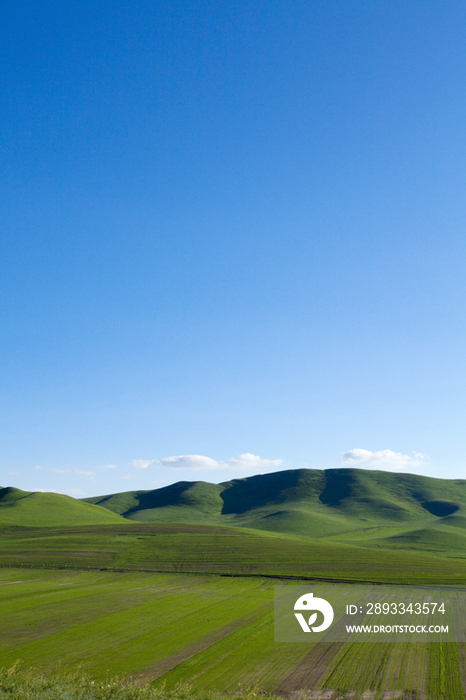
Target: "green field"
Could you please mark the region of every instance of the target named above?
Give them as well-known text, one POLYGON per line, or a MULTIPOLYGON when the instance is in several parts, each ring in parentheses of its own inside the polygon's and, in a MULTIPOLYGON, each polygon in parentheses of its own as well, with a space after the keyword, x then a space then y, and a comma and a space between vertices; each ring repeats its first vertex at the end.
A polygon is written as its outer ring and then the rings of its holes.
POLYGON ((375 548, 268 532, 183 524, 142 524, 123 521, 121 525, 84 526, 69 528, 3 528, 0 532, 0 566, 14 566, 138 571, 284 576, 303 578, 370 582, 407 583, 466 584, 466 557, 441 557, 434 553, 375 548))
POLYGON ((180 681, 191 680, 196 691, 212 689, 231 694, 242 688, 254 687, 286 696, 304 688, 329 694, 346 694, 351 691, 372 691, 371 697, 378 698, 399 696, 437 698, 463 698, 461 671, 463 650, 454 644, 332 644, 280 644, 273 641, 273 580, 175 574, 145 574, 97 572, 10 570, 0 573, 0 659, 3 666, 10 666, 18 659, 27 667, 33 667, 40 673, 86 672, 98 682, 108 674, 174 689, 180 681))
MULTIPOLYGON (((232 695, 251 687, 289 698, 331 696, 335 698, 458 700, 466 687, 466 644, 278 644, 273 641, 273 585, 291 579, 324 586, 326 581, 455 585, 466 585, 466 482, 351 470, 298 470, 248 478, 217 485, 188 481, 152 491, 110 495, 82 502, 57 494, 35 494, 11 488, 0 489, 0 666, 9 667, 18 659, 36 674, 88 673, 99 682, 107 673, 174 692, 180 681, 190 681, 196 694, 213 690, 232 695)), ((78 697, 76 689, 64 692, 63 698, 78 697)))

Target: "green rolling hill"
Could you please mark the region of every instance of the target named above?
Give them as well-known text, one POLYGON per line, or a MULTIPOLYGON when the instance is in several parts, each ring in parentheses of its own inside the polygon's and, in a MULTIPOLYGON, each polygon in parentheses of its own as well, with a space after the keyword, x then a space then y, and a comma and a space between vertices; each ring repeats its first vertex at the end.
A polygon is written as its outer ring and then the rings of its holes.
POLYGON ((403 697, 460 698, 464 648, 452 644, 390 645, 323 645, 325 653, 313 654, 316 645, 295 656, 300 645, 287 645, 289 660, 273 641, 272 586, 280 581, 367 583, 464 586, 466 582, 466 481, 434 479, 419 476, 352 469, 319 471, 301 469, 232 480, 224 483, 182 482, 151 491, 137 491, 79 500, 53 493, 31 493, 12 488, 0 488, 0 574, 2 578, 3 664, 19 659, 38 669, 79 668, 87 666, 103 676, 109 668, 130 675, 140 672, 173 688, 180 680, 192 678, 205 687, 223 677, 226 688, 235 687, 230 678, 246 680, 249 669, 262 671, 267 679, 278 667, 279 680, 270 680, 270 690, 286 679, 292 694, 303 673, 328 673, 330 688, 338 687, 333 680, 337 672, 350 688, 357 688, 359 666, 365 666, 360 688, 377 687, 382 677, 399 684, 400 669, 407 669, 402 688, 412 687, 410 678, 422 679, 430 672, 432 694, 403 693, 403 697), (368 675, 371 665, 384 671, 382 675, 368 675), (289 663, 282 679, 279 660, 289 663), (250 598, 258 614, 243 606, 250 598))
POLYGON ((466 480, 446 480, 420 476, 348 468, 344 469, 318 470, 302 469, 285 471, 233 480, 219 484, 203 482, 182 482, 150 491, 136 491, 84 499, 86 503, 101 506, 127 519, 149 523, 191 523, 229 526, 317 538, 328 538, 363 545, 425 550, 442 552, 448 549, 461 555, 466 549, 466 480))
POLYGON ((314 470, 300 469, 233 480, 220 484, 201 482, 180 482, 155 490, 120 493, 80 500, 53 493, 29 493, 12 488, 0 489, 0 565, 105 568, 124 570, 286 575, 352 580, 414 582, 427 581, 463 583, 466 578, 466 482, 356 469, 314 470))
POLYGON ((120 516, 104 508, 80 501, 68 496, 54 493, 28 492, 11 487, 0 488, 0 526, 47 527, 84 525, 117 524, 123 520, 120 516))
POLYGON ((413 475, 353 469, 312 470, 301 469, 285 471, 233 480, 219 484, 203 482, 179 482, 156 490, 127 492, 79 500, 63 495, 51 493, 31 493, 10 487, 0 489, 0 526, 53 527, 130 524, 176 524, 233 528, 242 531, 326 541, 361 547, 419 551, 462 558, 466 556, 466 480, 445 480, 413 475))

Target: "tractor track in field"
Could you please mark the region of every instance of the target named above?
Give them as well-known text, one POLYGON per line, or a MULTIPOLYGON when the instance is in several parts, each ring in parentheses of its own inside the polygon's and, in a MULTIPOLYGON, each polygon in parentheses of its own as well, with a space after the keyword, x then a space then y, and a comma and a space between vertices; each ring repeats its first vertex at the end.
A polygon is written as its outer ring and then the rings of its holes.
POLYGON ((304 581, 310 581, 326 583, 343 583, 352 584, 371 585, 396 586, 402 585, 398 583, 391 583, 380 581, 362 580, 352 579, 315 577, 291 575, 269 574, 256 574, 246 573, 242 574, 230 573, 221 573, 216 575, 223 577, 242 578, 264 578, 281 580, 304 581))
MULTIPOLYGON (((329 640, 331 633, 327 632, 322 641, 316 642, 305 657, 301 660, 288 676, 284 678, 275 690, 276 694, 281 696, 288 697, 295 694, 300 691, 308 691, 315 690, 328 672, 334 660, 342 651, 344 647, 349 645, 345 642, 333 642, 329 640)), ((335 624, 332 634, 340 632, 344 632, 346 623, 344 617, 335 624)), ((354 618, 354 625, 362 624, 365 617, 365 612, 358 612, 354 618)))
POLYGON ((16 568, 20 568, 57 571, 82 571, 87 573, 92 572, 124 573, 135 574, 143 573, 152 574, 172 574, 193 575, 197 576, 214 575, 219 577, 240 578, 262 578, 278 580, 303 581, 319 582, 324 583, 338 583, 368 585, 400 586, 404 584, 381 581, 374 581, 366 579, 352 579, 308 576, 304 575, 268 574, 258 573, 231 573, 205 570, 197 571, 175 571, 172 569, 152 569, 140 568, 136 569, 128 568, 108 567, 104 568, 100 567, 95 567, 70 565, 54 565, 37 564, 35 567, 33 564, 17 563, 13 565, 9 563, 0 563, 0 569, 16 568))
POLYGON ((308 653, 293 670, 279 685, 275 690, 274 693, 280 696, 289 697, 302 690, 311 691, 318 687, 319 682, 327 672, 332 662, 341 651, 345 643, 343 642, 319 642, 314 645, 308 653))

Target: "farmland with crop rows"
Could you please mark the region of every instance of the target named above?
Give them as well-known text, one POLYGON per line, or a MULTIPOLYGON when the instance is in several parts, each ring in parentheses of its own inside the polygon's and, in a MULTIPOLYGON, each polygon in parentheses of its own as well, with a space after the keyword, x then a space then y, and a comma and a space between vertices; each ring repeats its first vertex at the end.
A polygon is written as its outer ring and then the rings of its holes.
POLYGON ((109 674, 123 679, 175 688, 181 682, 191 681, 196 691, 212 689, 231 694, 250 687, 284 696, 292 696, 303 688, 335 697, 356 692, 369 692, 371 698, 405 697, 463 699, 464 648, 455 644, 279 644, 273 640, 273 586, 277 580, 265 578, 235 578, 210 575, 61 571, 3 568, 0 575, 0 660, 2 666, 12 666, 18 659, 25 668, 35 668, 37 674, 57 674, 83 671, 98 681, 109 674))

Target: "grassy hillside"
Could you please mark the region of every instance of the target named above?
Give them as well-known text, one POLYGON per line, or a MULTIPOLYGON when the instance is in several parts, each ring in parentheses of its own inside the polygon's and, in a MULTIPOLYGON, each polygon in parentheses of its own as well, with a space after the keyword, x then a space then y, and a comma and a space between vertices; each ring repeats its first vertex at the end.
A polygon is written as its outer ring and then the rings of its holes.
MULTIPOLYGON (((354 469, 316 470, 301 469, 237 479, 217 485, 204 482, 180 482, 160 489, 122 493, 80 500, 57 494, 45 493, 30 493, 11 488, 0 489, 0 526, 47 527, 61 527, 126 523, 129 527, 144 524, 210 526, 223 532, 227 528, 265 535, 307 539, 320 542, 332 553, 336 544, 359 551, 362 547, 374 550, 416 551, 443 557, 466 558, 466 481, 434 479, 420 476, 354 469)), ((208 559, 210 554, 203 551, 202 557, 208 559)), ((136 545, 143 549, 142 540, 136 545)))
MULTIPOLYGON (((201 482, 183 482, 152 491, 131 492, 80 501, 56 494, 29 493, 10 488, 0 490, 0 664, 8 667, 18 659, 41 673, 88 672, 97 682, 78 689, 76 685, 64 690, 74 697, 116 697, 113 686, 103 681, 107 672, 124 676, 121 697, 136 697, 125 682, 153 683, 155 688, 176 689, 179 682, 192 679, 196 692, 219 691, 236 695, 240 687, 256 687, 247 700, 258 697, 259 689, 285 697, 299 697, 302 690, 321 688, 321 697, 362 697, 366 691, 378 700, 400 698, 459 700, 466 685, 466 644, 276 644, 273 639, 272 588, 279 578, 313 581, 313 587, 329 581, 448 585, 466 585, 466 482, 347 469, 322 471, 298 470, 234 480, 218 485, 201 482)), ((0 696, 20 698, 18 679, 0 685, 0 696)), ((45 697, 40 688, 24 698, 45 697)))
POLYGON ((82 499, 84 502, 102 506, 126 518, 142 522, 192 522, 211 521, 222 514, 223 502, 219 494, 223 491, 223 486, 204 482, 179 482, 172 485, 150 491, 139 491, 119 493, 106 496, 82 499))
POLYGON ((11 487, 0 488, 0 526, 22 526, 29 527, 40 526, 44 527, 82 525, 108 524, 121 522, 122 518, 104 508, 80 501, 65 495, 51 493, 27 492, 11 487))
POLYGON ((151 491, 137 491, 84 499, 87 503, 98 504, 126 518, 140 522, 191 523, 219 524, 293 534, 301 536, 335 538, 373 546, 419 548, 437 552, 446 548, 460 555, 466 549, 466 480, 445 480, 413 475, 354 469, 311 470, 299 469, 233 480, 216 485, 204 482, 181 482, 151 491))

